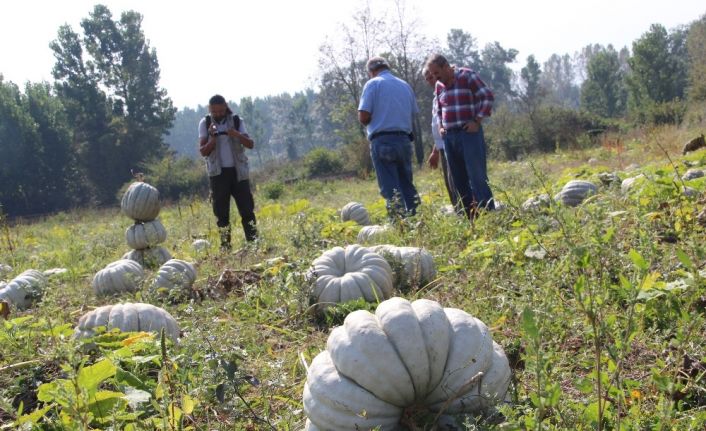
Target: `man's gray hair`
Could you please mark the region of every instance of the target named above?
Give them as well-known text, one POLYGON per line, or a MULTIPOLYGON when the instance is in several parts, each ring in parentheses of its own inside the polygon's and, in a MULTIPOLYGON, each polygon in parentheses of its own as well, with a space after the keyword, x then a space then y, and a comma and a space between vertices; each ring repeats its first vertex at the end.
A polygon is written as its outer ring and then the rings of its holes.
POLYGON ((443 67, 448 66, 450 65, 447 59, 441 54, 436 53, 429 56, 426 62, 424 63, 427 65, 433 64, 439 67, 443 67))
POLYGON ((377 56, 379 57, 373 57, 368 60, 366 67, 369 72, 375 72, 379 70, 386 69, 390 69, 389 64, 385 58, 377 56))

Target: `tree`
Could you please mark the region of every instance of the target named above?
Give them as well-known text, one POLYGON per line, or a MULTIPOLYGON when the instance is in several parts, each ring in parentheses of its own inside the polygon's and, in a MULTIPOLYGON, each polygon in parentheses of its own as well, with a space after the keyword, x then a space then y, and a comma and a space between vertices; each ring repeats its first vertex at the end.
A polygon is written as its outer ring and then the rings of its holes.
POLYGON ((581 90, 581 106, 589 112, 607 118, 613 118, 621 116, 625 112, 626 94, 624 86, 624 76, 622 71, 618 52, 610 45, 606 48, 593 55, 587 66, 587 79, 583 82, 581 90))
POLYGON ((706 100, 706 13, 698 20, 692 23, 688 31, 687 46, 690 63, 688 69, 688 79, 689 85, 688 90, 689 98, 694 101, 702 101, 706 100))
POLYGON ((480 54, 477 48, 476 41, 471 34, 460 29, 451 29, 447 35, 447 47, 445 55, 450 64, 468 67, 479 73, 482 67, 480 54))
POLYGON ((95 187, 98 199, 103 202, 113 202, 115 193, 122 183, 129 180, 131 170, 147 159, 164 157, 166 147, 163 138, 174 118, 175 110, 164 89, 159 86, 160 71, 155 49, 150 47, 141 29, 142 15, 133 11, 124 12, 119 21, 114 21, 108 8, 98 4, 81 25, 84 34, 82 38, 67 25, 60 27, 57 39, 50 44, 56 59, 53 72, 58 90, 73 117, 77 119, 74 140, 84 169, 95 187))
POLYGON ((672 101, 678 98, 683 98, 687 79, 685 52, 685 29, 676 29, 670 35, 664 27, 658 24, 653 24, 649 30, 633 43, 633 56, 629 59, 630 73, 627 79, 631 106, 633 110, 638 110, 644 106, 672 101))
POLYGON ((482 52, 482 69, 479 73, 484 81, 492 88, 497 101, 507 101, 515 95, 512 89, 512 82, 513 72, 507 65, 514 63, 519 52, 514 49, 506 49, 501 46, 499 42, 494 42, 486 45, 482 52))
POLYGON ((577 109, 579 105, 580 92, 579 88, 576 84, 576 74, 572 60, 568 54, 561 55, 553 54, 543 65, 543 70, 540 81, 542 88, 546 90, 547 102, 555 105, 572 109, 577 109))
POLYGON ((14 83, 4 82, 0 74, 0 184, 0 203, 3 212, 12 215, 24 215, 66 209, 76 204, 81 193, 81 185, 74 167, 70 133, 68 127, 69 122, 63 107, 57 98, 52 94, 48 83, 36 84, 27 83, 24 95, 14 83))

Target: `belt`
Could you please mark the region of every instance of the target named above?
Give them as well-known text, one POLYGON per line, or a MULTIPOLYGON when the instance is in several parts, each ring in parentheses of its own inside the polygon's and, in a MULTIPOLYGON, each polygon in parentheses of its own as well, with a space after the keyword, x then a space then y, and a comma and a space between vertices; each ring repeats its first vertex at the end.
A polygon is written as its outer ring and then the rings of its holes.
POLYGON ((465 131, 464 126, 456 126, 454 127, 446 128, 446 131, 449 132, 465 131))
POLYGON ((411 132, 399 131, 380 131, 373 133, 370 137, 371 141, 376 138, 382 136, 391 135, 402 136, 406 136, 410 138, 410 140, 415 140, 413 139, 413 135, 411 132))

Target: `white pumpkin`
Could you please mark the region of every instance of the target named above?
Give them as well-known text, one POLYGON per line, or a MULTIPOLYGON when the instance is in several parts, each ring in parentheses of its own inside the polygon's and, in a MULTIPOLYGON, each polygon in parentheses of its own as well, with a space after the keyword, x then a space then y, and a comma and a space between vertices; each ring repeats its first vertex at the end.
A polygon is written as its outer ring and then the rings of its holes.
POLYGON ((159 213, 160 209, 159 194, 158 190, 154 187, 144 182, 134 182, 128 188, 122 197, 121 202, 121 208, 124 214, 133 219, 139 221, 150 221, 155 219, 159 213))
POLYGON ((109 330, 116 328, 124 332, 135 332, 139 331, 159 333, 164 327, 166 336, 176 342, 180 334, 180 329, 175 319, 165 310, 150 304, 138 303, 124 303, 120 304, 102 306, 85 314, 81 317, 75 330, 75 336, 80 338, 93 336, 97 327, 102 326, 109 330))
POLYGON ((5 301, 19 309, 25 309, 31 306, 32 302, 41 296, 47 284, 47 279, 42 272, 32 269, 23 272, 3 286, 0 290, 0 301, 5 301))
POLYGON ((437 413, 449 399, 453 399, 444 411, 450 414, 479 412, 505 399, 511 375, 507 359, 501 347, 493 342, 490 332, 485 324, 462 310, 441 307, 437 302, 423 299, 411 302, 398 297, 380 303, 374 315, 364 310, 354 311, 347 316, 343 325, 334 329, 329 336, 326 349, 314 358, 308 370, 303 396, 304 409, 309 421, 308 430, 367 430, 378 426, 383 430, 398 429, 400 418, 406 409, 428 409, 437 413))
POLYGON ((198 239, 194 241, 193 240, 192 247, 198 252, 200 252, 205 251, 209 249, 211 245, 210 242, 204 239, 198 239))
POLYGON ((140 250, 132 250, 126 253, 122 257, 122 259, 129 259, 135 261, 144 267, 149 268, 157 268, 172 258, 171 254, 164 247, 158 246, 156 247, 152 247, 140 250))
POLYGON ((629 177, 622 181, 621 186, 621 193, 628 193, 634 187, 642 182, 646 177, 643 173, 634 177, 629 177))
POLYGON ((167 236, 166 230, 160 221, 156 219, 148 222, 138 222, 129 227, 126 231, 125 235, 127 243, 130 248, 139 250, 155 246, 165 241, 167 236))
POLYGON ((153 289, 158 290, 164 289, 168 290, 177 289, 179 290, 190 289, 196 278, 196 271, 194 267, 191 263, 178 259, 171 259, 160 267, 152 286, 153 289))
POLYGON ((118 293, 138 291, 140 287, 140 284, 144 277, 144 272, 142 266, 133 260, 127 259, 121 259, 114 262, 110 263, 103 269, 97 272, 92 281, 92 286, 96 295, 109 295, 118 293))
POLYGON ((683 175, 682 179, 685 181, 688 181, 696 178, 700 178, 704 176, 704 171, 699 169, 690 169, 683 175))
POLYGON ((341 217, 342 221, 354 220, 357 224, 365 226, 370 224, 369 214, 367 210, 361 203, 357 202, 350 202, 341 209, 341 217))
POLYGON ((327 251, 314 261, 308 273, 308 279, 315 283, 311 298, 318 304, 317 311, 321 311, 332 304, 363 298, 369 302, 381 301, 387 298, 392 294, 393 278, 392 270, 383 257, 356 244, 345 247, 336 247, 327 251))
POLYGON ((426 249, 415 247, 400 247, 392 245, 379 245, 368 248, 370 250, 381 255, 390 265, 393 270, 395 284, 401 287, 422 286, 434 280, 436 276, 436 271, 432 255, 426 249))
POLYGON ((568 206, 576 206, 585 200, 588 196, 597 193, 597 187, 591 182, 580 180, 572 180, 565 184, 561 191, 556 195, 554 199, 568 206))
POLYGON ((359 243, 372 242, 374 241, 382 235, 391 230, 390 225, 368 225, 370 226, 365 226, 358 232, 357 240, 359 243))
POLYGON ((521 206, 522 211, 537 211, 543 208, 547 208, 550 206, 551 200, 550 196, 547 193, 528 198, 521 206))

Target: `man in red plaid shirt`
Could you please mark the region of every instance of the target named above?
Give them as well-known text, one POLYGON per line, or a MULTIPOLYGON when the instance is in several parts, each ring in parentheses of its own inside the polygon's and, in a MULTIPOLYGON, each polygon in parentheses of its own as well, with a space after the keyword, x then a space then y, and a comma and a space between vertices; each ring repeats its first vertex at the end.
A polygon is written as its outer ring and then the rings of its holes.
POLYGON ((494 97, 492 92, 472 69, 463 67, 453 68, 445 57, 439 54, 434 54, 426 61, 426 66, 437 80, 435 92, 440 120, 440 132, 444 139, 447 160, 452 178, 463 204, 466 215, 470 218, 475 216, 477 207, 491 210, 495 208, 492 192, 488 184, 486 148, 481 123, 491 114, 494 97))

